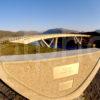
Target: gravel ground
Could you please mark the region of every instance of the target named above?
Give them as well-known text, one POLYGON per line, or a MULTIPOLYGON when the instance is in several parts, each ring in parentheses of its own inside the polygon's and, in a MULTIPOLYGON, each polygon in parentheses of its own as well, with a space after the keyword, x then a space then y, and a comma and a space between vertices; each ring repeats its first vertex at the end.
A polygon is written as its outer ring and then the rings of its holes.
POLYGON ((0 80, 0 100, 28 100, 13 90, 5 84, 0 80))
POLYGON ((86 100, 100 100, 100 69, 93 80, 84 93, 85 99, 86 100))

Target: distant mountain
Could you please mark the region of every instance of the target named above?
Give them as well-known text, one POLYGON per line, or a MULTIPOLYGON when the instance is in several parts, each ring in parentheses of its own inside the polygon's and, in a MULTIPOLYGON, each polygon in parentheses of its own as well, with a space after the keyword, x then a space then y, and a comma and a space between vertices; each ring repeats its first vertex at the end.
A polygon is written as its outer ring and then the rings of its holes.
POLYGON ((72 30, 61 28, 56 28, 54 29, 50 29, 42 33, 47 34, 61 33, 74 33, 72 32, 77 33, 79 31, 72 30))
POLYGON ((12 37, 16 36, 16 32, 13 32, 0 30, 0 38, 7 37, 12 37))
POLYGON ((86 34, 94 36, 100 36, 100 32, 94 31, 92 32, 79 32, 82 34, 86 34))
POLYGON ((100 30, 96 30, 96 32, 100 33, 100 30))
POLYGON ((41 34, 39 32, 33 31, 20 31, 16 32, 6 31, 0 30, 0 38, 6 38, 19 36, 30 35, 41 34))
POLYGON ((21 35, 19 34, 24 35, 33 35, 42 34, 40 32, 34 31, 19 31, 15 33, 17 34, 21 35))

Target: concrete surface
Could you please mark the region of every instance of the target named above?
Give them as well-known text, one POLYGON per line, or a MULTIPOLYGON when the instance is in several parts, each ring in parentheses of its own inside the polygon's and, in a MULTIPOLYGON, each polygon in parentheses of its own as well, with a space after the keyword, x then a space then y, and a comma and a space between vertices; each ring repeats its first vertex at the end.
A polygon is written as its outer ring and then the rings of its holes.
MULTIPOLYGON (((55 52, 55 53, 30 55, 14 56, 8 56, 0 57, 0 63, 1 61, 0 68, 0 78, 11 87, 19 93, 23 95, 32 100, 34 99, 37 100, 64 100, 68 99, 68 97, 72 98, 76 96, 78 96, 83 92, 86 87, 91 81, 94 76, 99 69, 100 61, 98 63, 98 61, 100 57, 100 50, 98 49, 82 49, 84 50, 71 51, 55 52), (58 79, 54 79, 54 74, 53 72, 55 67, 61 67, 67 65, 73 64, 74 63, 79 63, 79 65, 78 74, 72 75, 68 77, 63 77, 58 79), (59 86, 64 82, 71 81, 69 80, 73 80, 73 83, 71 88, 60 91, 59 90, 59 86), (80 89, 81 85, 85 83, 85 81, 86 81, 86 85, 84 85, 82 89, 80 89), (74 92, 79 89, 80 90, 80 94, 78 90, 78 92, 74 93, 74 92), (89 75, 93 72, 93 76, 89 75), (87 82, 86 80, 87 78, 88 80, 87 82)), ((64 74, 65 72, 61 73, 64 74)), ((65 83, 64 84, 66 87, 65 83)))

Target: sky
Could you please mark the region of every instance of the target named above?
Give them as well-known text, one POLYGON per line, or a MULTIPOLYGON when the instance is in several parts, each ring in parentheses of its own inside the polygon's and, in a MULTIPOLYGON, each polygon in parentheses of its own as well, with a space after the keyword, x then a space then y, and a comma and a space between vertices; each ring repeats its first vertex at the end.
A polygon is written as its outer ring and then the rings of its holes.
POLYGON ((38 31, 42 31, 53 28, 63 28, 76 30, 81 31, 90 31, 98 29, 100 29, 100 0, 0 0, 0 30, 21 31, 19 30, 33 31, 31 30, 38 31))

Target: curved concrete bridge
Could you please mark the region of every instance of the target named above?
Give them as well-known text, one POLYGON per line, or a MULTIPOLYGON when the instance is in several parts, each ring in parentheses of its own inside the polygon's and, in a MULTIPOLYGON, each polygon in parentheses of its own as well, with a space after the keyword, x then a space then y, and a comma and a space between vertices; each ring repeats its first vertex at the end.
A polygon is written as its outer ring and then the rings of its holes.
POLYGON ((32 42, 42 40, 54 38, 65 37, 90 37, 90 35, 78 34, 70 34, 65 33, 61 34, 48 34, 44 35, 46 34, 37 35, 27 36, 17 38, 13 39, 15 38, 9 40, 12 42, 19 43, 28 44, 32 42))

